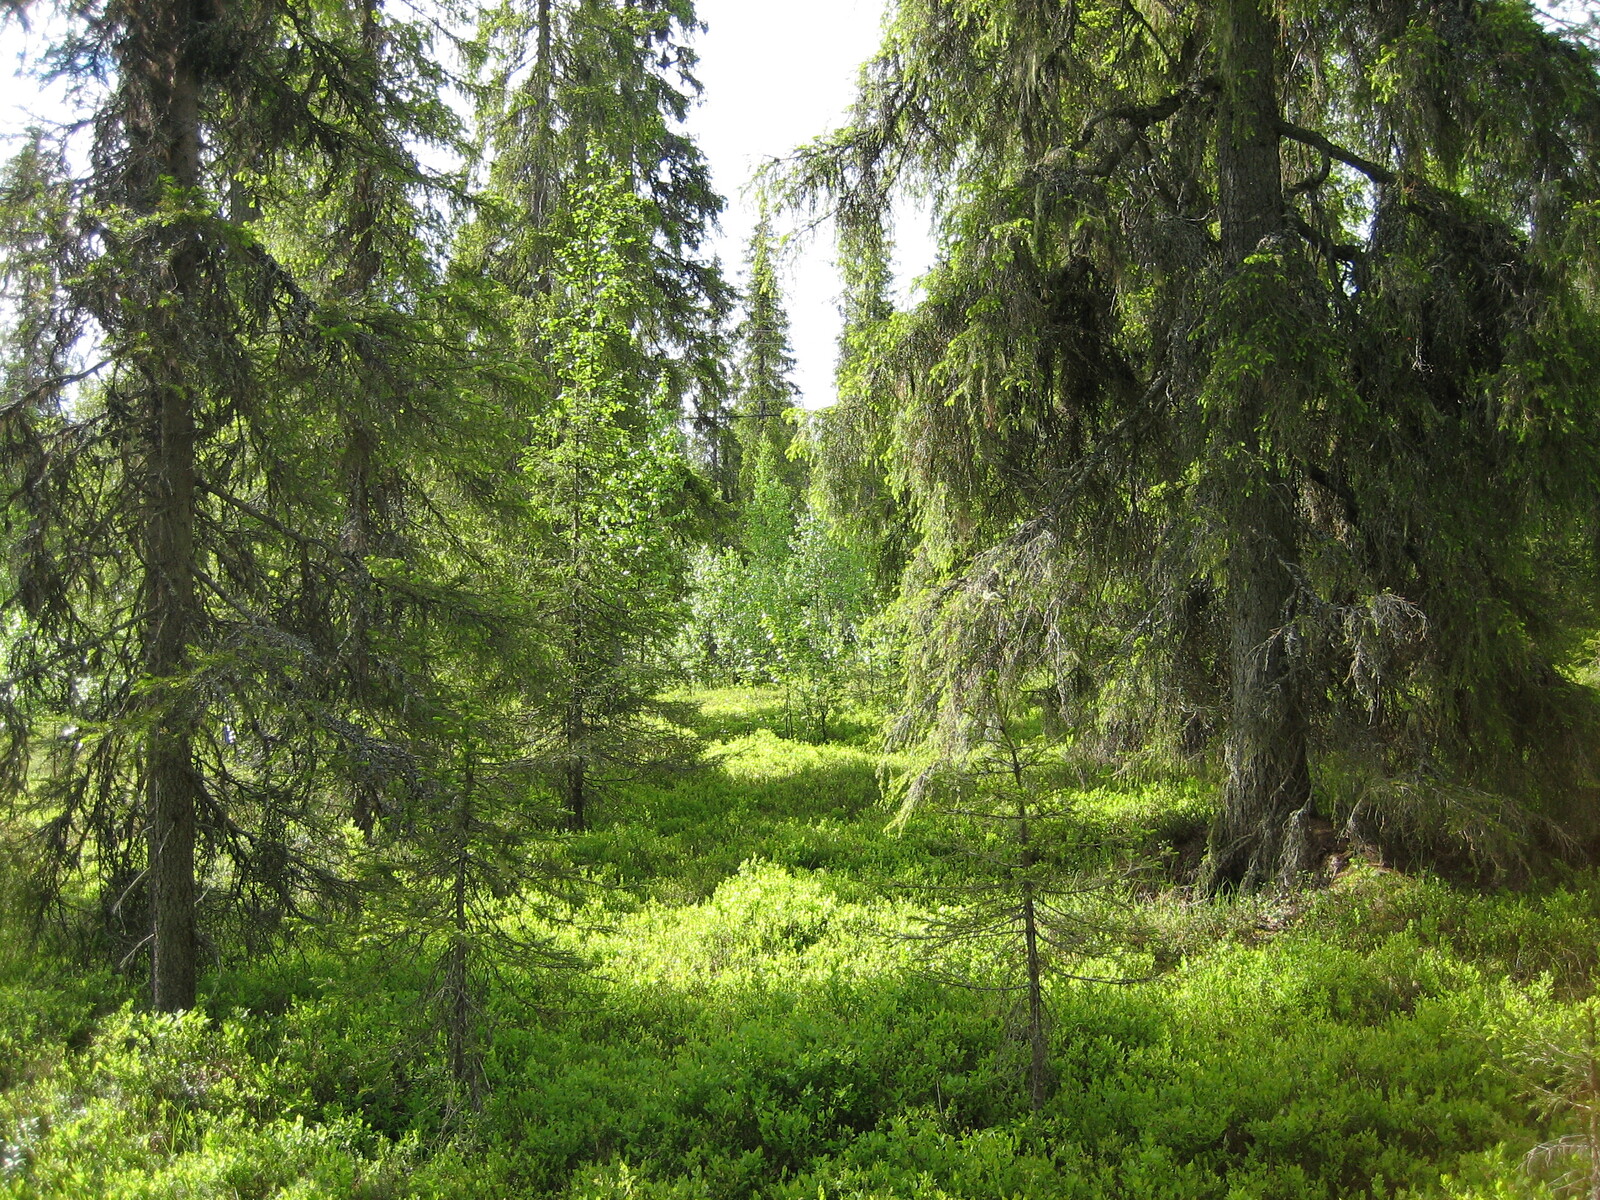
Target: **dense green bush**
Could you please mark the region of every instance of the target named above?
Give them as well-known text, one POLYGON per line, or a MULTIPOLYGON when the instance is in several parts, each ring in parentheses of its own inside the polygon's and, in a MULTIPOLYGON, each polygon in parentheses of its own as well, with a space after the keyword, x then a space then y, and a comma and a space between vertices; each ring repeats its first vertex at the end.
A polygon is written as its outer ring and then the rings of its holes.
MULTIPOLYGON (((1572 1036, 1574 1004, 1593 988, 1600 880, 1584 873, 1526 894, 1479 894, 1357 863, 1324 892, 1223 904, 1191 904, 1144 872, 1126 955, 1098 967, 1139 978, 1125 987, 1050 981, 1052 1098, 1034 1115, 1021 1085, 1022 1050, 1009 997, 941 982, 947 975, 982 980, 999 970, 985 944, 929 949, 916 940, 924 913, 958 899, 977 828, 929 814, 890 832, 872 757, 859 747, 788 742, 761 725, 778 707, 769 697, 718 693, 701 716, 709 740, 706 767, 638 783, 608 807, 596 829, 563 840, 565 861, 595 879, 584 905, 561 919, 525 914, 535 930, 590 964, 578 973, 509 962, 490 999, 487 1101, 475 1120, 457 1112, 426 1014, 430 971, 347 917, 304 928, 283 955, 212 974, 204 1011, 178 1019, 145 1015, 121 1002, 122 983, 102 976, 62 985, 20 959, 0 983, 0 1195, 22 1198, 165 1197, 293 1200, 422 1197, 696 1200, 969 1200, 1121 1197, 1172 1200, 1539 1197, 1551 1193, 1519 1166, 1529 1147, 1571 1130, 1571 1104, 1534 1105, 1527 1046, 1572 1036)), ((1102 783, 1065 796, 1079 824, 1059 853, 1151 857, 1204 812, 1204 792, 1179 782, 1122 791, 1102 783)))

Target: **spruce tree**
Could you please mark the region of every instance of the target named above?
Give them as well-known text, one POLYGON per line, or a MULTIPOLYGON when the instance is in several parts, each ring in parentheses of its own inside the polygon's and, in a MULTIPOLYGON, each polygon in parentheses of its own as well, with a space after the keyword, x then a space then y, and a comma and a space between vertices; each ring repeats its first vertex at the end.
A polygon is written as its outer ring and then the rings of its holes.
POLYGON ((930 804, 943 808, 947 817, 983 830, 982 841, 967 852, 972 864, 960 885, 929 889, 938 900, 917 938, 935 966, 951 951, 983 946, 982 962, 998 974, 951 977, 951 982, 1012 998, 1017 1011, 1008 1015, 1026 1052, 1025 1079, 1032 1109, 1039 1112, 1055 1085, 1050 1053, 1049 983, 1053 979, 1123 984, 1131 980, 1083 974, 1084 960, 1117 957, 1135 931, 1117 915, 1119 882, 1108 873, 1067 869, 1063 860, 1101 850, 1083 842, 1081 820, 1051 774, 1053 751, 1026 737, 1024 715, 1030 706, 1024 692, 975 663, 960 706, 936 735, 932 761, 905 773, 902 818, 930 804))
POLYGON ((461 271, 484 274, 500 283, 523 305, 523 348, 538 357, 545 353, 538 299, 550 290, 575 186, 592 178, 615 178, 643 203, 638 212, 649 233, 627 249, 638 295, 639 340, 656 365, 670 397, 692 409, 690 417, 718 409, 725 392, 721 327, 730 305, 728 289, 706 249, 710 226, 722 208, 702 155, 682 124, 700 92, 690 40, 700 27, 687 0, 507 0, 483 11, 468 50, 477 109, 473 156, 488 202, 457 251, 461 271))
POLYGON ((893 479, 916 513, 920 547, 906 579, 966 606, 984 582, 1015 614, 1059 707, 1086 713, 1074 736, 1120 758, 1152 749, 1216 762, 1223 791, 1203 878, 1210 890, 1256 886, 1300 871, 1312 818, 1340 780, 1361 777, 1372 800, 1343 806, 1391 822, 1405 794, 1467 786, 1521 800, 1560 799, 1562 774, 1581 773, 1592 698, 1559 670, 1593 606, 1583 544, 1597 462, 1593 407, 1595 249, 1584 216, 1596 197, 1600 91, 1591 51, 1541 26, 1526 6, 1501 0, 1308 7, 1251 0, 1173 7, 903 0, 864 84, 852 126, 802 154, 795 179, 802 193, 832 196, 870 259, 890 194, 910 185, 940 196, 944 252, 915 311, 879 322, 851 370, 868 385, 833 424, 859 448, 836 447, 835 461, 890 454, 893 479))
POLYGON ((410 198, 433 185, 407 146, 450 136, 422 29, 385 21, 368 4, 117 4, 68 6, 75 27, 53 60, 93 97, 96 63, 115 66, 95 114, 88 176, 78 180, 42 137, 12 164, 4 202, 6 268, 20 314, 7 342, 4 517, 10 551, 5 605, 23 621, 5 662, 8 786, 40 819, 43 865, 58 892, 78 870, 96 874, 114 961, 149 945, 154 1005, 177 1010, 194 1004, 201 941, 200 883, 209 895, 206 933, 221 940, 242 921, 273 918, 344 885, 338 832, 353 788, 408 793, 428 767, 402 717, 436 670, 450 620, 488 626, 501 620, 473 591, 471 559, 445 514, 488 510, 483 488, 513 451, 460 391, 471 310, 435 277, 437 243, 410 198), (353 489, 348 446, 365 439, 386 483, 353 489), (359 632, 379 610, 391 626, 377 642, 359 632), (357 491, 384 498, 363 513, 357 491), (347 220, 351 240, 325 237, 347 220))
POLYGON ((734 498, 748 500, 754 493, 759 465, 764 463, 793 490, 802 486, 801 464, 790 459, 789 450, 794 434, 793 414, 797 408, 798 390, 791 378, 795 365, 789 341, 789 323, 775 261, 776 252, 770 216, 764 212, 750 239, 746 263, 747 278, 743 298, 744 316, 734 334, 738 357, 735 401, 731 418, 736 422, 733 463, 728 464, 727 474, 738 482, 734 498))
POLYGON ((534 515, 521 559, 526 589, 539 607, 548 670, 526 681, 533 754, 550 772, 570 826, 584 827, 597 789, 646 762, 681 752, 650 718, 682 587, 684 544, 716 508, 709 484, 690 469, 677 425, 681 417, 702 428, 724 403, 722 323, 728 308, 727 290, 703 246, 722 201, 711 191, 707 166, 681 124, 699 90, 688 40, 698 28, 691 4, 610 0, 512 0, 483 13, 470 52, 478 114, 475 155, 486 201, 457 247, 456 273, 489 278, 505 297, 521 378, 488 381, 483 395, 523 429, 526 494, 534 515))

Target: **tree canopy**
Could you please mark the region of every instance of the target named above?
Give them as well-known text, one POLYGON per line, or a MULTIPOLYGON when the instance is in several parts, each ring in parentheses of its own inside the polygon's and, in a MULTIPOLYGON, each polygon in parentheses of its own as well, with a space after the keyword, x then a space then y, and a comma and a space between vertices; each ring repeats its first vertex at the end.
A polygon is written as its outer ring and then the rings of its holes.
POLYGON ((1559 807, 1564 782, 1585 776, 1592 703, 1568 671, 1592 606, 1593 426, 1595 140, 1600 112, 1593 55, 1516 3, 1127 5, 925 2, 898 3, 883 50, 868 68, 851 125, 800 154, 789 181, 801 197, 828 198, 870 262, 897 190, 936 197, 944 250, 915 309, 867 325, 832 460, 839 475, 880 472, 913 507, 919 550, 906 578, 927 638, 911 697, 930 721, 1002 660, 1014 680, 1052 687, 1086 741, 1121 759, 1144 748, 1218 758, 1226 797, 1207 857, 1209 887, 1253 886, 1300 869, 1296 832, 1321 806, 1359 804, 1371 822, 1402 821, 1398 800, 1411 787, 1480 789, 1559 807))
MULTIPOLYGON (((956 1195, 929 1162, 978 1160, 964 1195, 1216 1194, 1206 1164, 1242 1161, 1236 1195, 1464 1194, 1439 1165, 1497 1161, 1520 1120, 1548 1157, 1600 1164, 1595 1021, 1593 923, 1600 910, 1600 34, 1511 0, 894 0, 845 124, 757 175, 742 272, 726 274, 714 251, 724 203, 687 119, 701 92, 691 0, 9 0, 5 13, 52 14, 44 71, 70 93, 74 116, 18 140, 0 170, 0 1025, 0 1185, 50 1196, 34 1150, 81 1137, 63 1188, 111 1187, 93 1123, 130 1100, 138 1164, 270 1124, 260 1144, 327 1154, 340 1195, 956 1195), (799 390, 786 265, 809 248, 798 218, 836 220, 842 325, 833 404, 799 390), (1231 1021, 1274 1048, 1292 1025, 1353 1115, 1307 1124, 1289 1079, 1273 1101, 1228 1047, 1199 1075, 1181 1042, 1233 1046, 1231 1021), (933 212, 938 256, 911 293, 894 287, 895 211, 909 197, 933 212), (82 986, 37 1058, 32 1000, 54 972, 82 986), (1527 1096, 1584 1130, 1531 1126, 1527 1096), (878 1031, 870 1064, 833 1032, 878 1031), (1488 900, 1492 885, 1537 883, 1534 899, 1488 900), (21 1089, 61 1116, 39 1121, 10 1101, 21 1089), (880 1188, 884 1147, 912 1165, 880 1188), (1389 1145, 1428 1146, 1430 1177, 1389 1145), (123 1006, 92 1053, 79 1034, 123 1006), (165 1053, 167 1074, 122 1077, 165 1053), (630 1160, 678 1173, 640 1182, 630 1160)), ((146 1182, 197 1194, 290 1194, 276 1159, 265 1174, 146 1182)))

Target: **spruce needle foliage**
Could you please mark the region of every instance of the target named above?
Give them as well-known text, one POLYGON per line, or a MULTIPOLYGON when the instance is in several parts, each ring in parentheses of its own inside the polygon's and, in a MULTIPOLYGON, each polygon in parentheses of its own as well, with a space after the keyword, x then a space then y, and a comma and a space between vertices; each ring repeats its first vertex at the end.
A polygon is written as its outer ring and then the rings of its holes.
MULTIPOLYGON (((1593 618, 1594 368, 1600 78, 1589 47, 1541 25, 1524 5, 1492 1, 1315 6, 1247 0, 1169 5, 904 0, 864 78, 852 124, 798 154, 789 180, 797 195, 834 203, 866 297, 883 260, 889 196, 908 189, 936 200, 943 250, 914 310, 857 323, 827 469, 848 488, 892 492, 916 534, 906 593, 1030 640, 1002 652, 1056 663, 1055 688, 1077 713, 1074 736, 1122 760, 1147 750, 1211 764, 1225 795, 1203 878, 1213 890, 1291 879, 1304 867, 1303 827, 1353 770, 1370 782, 1364 813, 1387 811, 1399 791, 1462 784, 1585 832, 1565 798, 1588 773, 1594 698, 1565 671, 1593 618), (990 621, 972 600, 994 578, 1015 618, 990 621)), ((971 638, 950 636, 911 696, 921 711, 957 700, 971 638)), ((1422 836, 1412 852, 1457 853, 1422 836)))
POLYGON ((803 461, 791 456, 798 405, 798 390, 791 378, 795 365, 789 341, 789 322, 777 273, 779 248, 775 243, 770 216, 764 212, 751 237, 746 262, 747 279, 743 298, 744 316, 734 334, 738 353, 737 392, 731 419, 737 422, 727 475, 738 484, 731 499, 749 500, 754 497, 758 470, 774 472, 792 492, 804 486, 803 461))
POLYGON ((1115 878, 1069 862, 1091 858, 1096 847, 1084 844, 1073 825, 1071 800, 1051 784, 1046 748, 1028 740, 1020 716, 1027 700, 1014 688, 1003 688, 1003 675, 993 671, 966 695, 964 719, 946 730, 943 748, 898 781, 903 798, 898 823, 929 807, 983 829, 982 841, 966 850, 974 864, 966 883, 915 889, 936 903, 915 936, 932 955, 954 946, 978 947, 979 961, 991 966, 992 976, 953 979, 958 986, 991 991, 1015 1001, 1007 1017, 1026 1053, 1025 1077, 1031 1109, 1038 1113, 1054 1090, 1056 1079, 1051 1059, 1050 982, 1061 978, 1100 984, 1128 984, 1134 980, 1085 973, 1086 960, 1118 958, 1134 935, 1133 921, 1119 909, 1115 878))
POLYGON ((7 338, 3 419, 8 610, 22 625, 4 649, 7 789, 33 826, 48 894, 65 901, 87 877, 111 960, 125 966, 151 948, 156 1007, 192 1007, 200 962, 266 936, 315 898, 349 894, 343 823, 371 824, 421 787, 430 769, 426 712, 445 698, 450 642, 463 630, 504 639, 512 616, 483 586, 484 563, 460 534, 496 510, 493 462, 510 454, 503 425, 475 408, 460 382, 497 368, 465 352, 478 316, 469 293, 446 286, 434 266, 440 238, 417 201, 438 183, 417 165, 411 146, 454 137, 423 30, 362 5, 66 5, 71 30, 52 60, 92 104, 93 145, 83 175, 41 135, 11 162, 0 207, 7 236, 6 275, 18 317, 7 338), (351 233, 330 242, 326 222, 351 233))
POLYGON ((483 182, 486 201, 458 247, 457 268, 467 274, 486 274, 527 305, 518 324, 525 346, 536 358, 545 355, 537 298, 551 288, 556 256, 570 229, 570 205, 582 180, 614 177, 638 200, 646 234, 626 247, 638 295, 635 313, 641 347, 653 357, 661 383, 702 432, 714 425, 727 393, 722 327, 732 300, 719 268, 704 252, 709 229, 724 203, 711 187, 708 165, 681 123, 700 95, 691 40, 700 27, 690 0, 509 0, 483 8, 465 52, 477 117, 472 162, 483 182))

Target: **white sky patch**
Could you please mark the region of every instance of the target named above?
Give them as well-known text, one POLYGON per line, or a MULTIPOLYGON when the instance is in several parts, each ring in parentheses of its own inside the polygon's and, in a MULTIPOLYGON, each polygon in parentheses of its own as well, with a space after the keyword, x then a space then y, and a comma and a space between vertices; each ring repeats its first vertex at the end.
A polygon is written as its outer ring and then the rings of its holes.
POLYGON ((39 57, 65 29, 60 17, 47 5, 33 5, 26 24, 14 16, 0 16, 0 140, 0 153, 17 144, 16 140, 35 127, 48 129, 76 115, 76 106, 71 103, 69 85, 63 81, 45 83, 34 76, 40 65, 39 57))
MULTIPOLYGON (((885 0, 813 0, 785 3, 775 0, 699 0, 696 13, 709 27, 695 42, 700 58, 698 75, 706 91, 688 123, 712 166, 715 187, 729 199, 717 248, 730 278, 742 284, 745 248, 758 216, 755 198, 745 193, 753 173, 772 160, 787 156, 794 148, 842 125, 854 95, 860 67, 878 50, 885 0)), ((826 225, 787 246, 782 275, 803 404, 811 408, 826 406, 834 399, 833 376, 842 324, 839 308, 841 284, 835 261, 832 228, 826 225)), ((932 243, 923 221, 899 219, 897 270, 903 294, 907 279, 926 270, 932 259, 932 243)))

